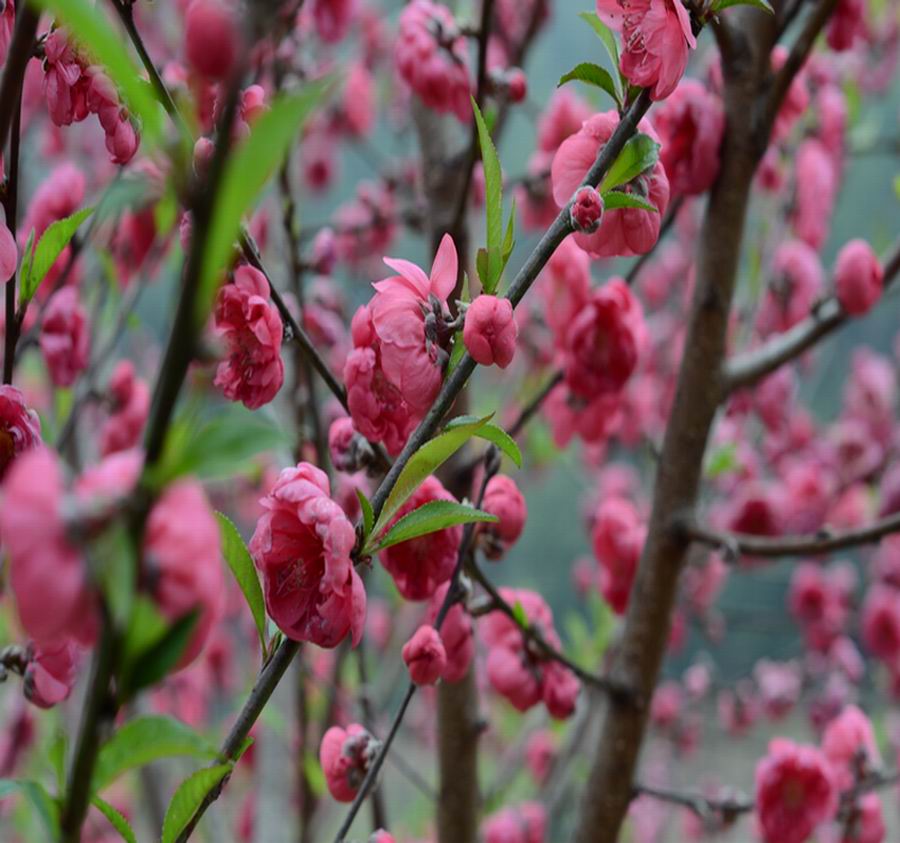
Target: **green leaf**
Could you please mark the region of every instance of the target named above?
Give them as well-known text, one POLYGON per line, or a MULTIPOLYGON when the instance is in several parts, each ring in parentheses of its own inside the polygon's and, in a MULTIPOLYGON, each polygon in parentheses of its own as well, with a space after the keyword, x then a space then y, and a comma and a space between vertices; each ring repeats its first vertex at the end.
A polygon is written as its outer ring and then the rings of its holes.
POLYGON ((99 752, 92 782, 92 789, 99 793, 124 773, 160 759, 176 756, 186 756, 206 760, 217 758, 218 750, 197 732, 179 721, 161 715, 146 715, 132 720, 116 731, 99 752))
POLYGON ((321 796, 325 794, 327 785, 325 777, 317 757, 311 751, 304 752, 303 767, 307 782, 314 795, 321 796))
POLYGON ((527 629, 529 626, 529 620, 522 603, 518 600, 516 600, 512 607, 514 618, 517 624, 521 627, 527 629))
POLYGON ((73 237, 81 223, 93 213, 93 208, 88 207, 49 225, 38 240, 33 252, 30 246, 31 237, 27 245, 21 273, 20 302, 25 303, 31 300, 52 266, 73 237))
POLYGON ((615 35, 602 21, 596 13, 586 11, 579 13, 579 17, 591 26, 591 27, 603 43, 615 67, 618 68, 619 64, 619 58, 618 47, 615 35))
POLYGON ((401 517, 372 551, 378 551, 397 544, 459 524, 486 522, 498 522, 498 518, 492 514, 453 501, 437 500, 425 504, 401 517))
POLYGON ((65 761, 67 749, 67 737, 64 731, 59 730, 54 736, 47 750, 47 759, 50 765, 53 770, 58 792, 63 792, 65 787, 65 761))
POLYGON ((132 612, 122 645, 122 664, 126 666, 145 652, 165 635, 168 629, 168 623, 160 613, 151 599, 144 595, 138 594, 133 602, 132 612))
POLYGON ((380 535, 397 512, 412 495, 425 479, 435 471, 485 425, 492 416, 488 416, 482 419, 465 423, 445 430, 440 434, 424 444, 410 459, 401 472, 387 499, 371 535, 376 538, 380 535))
POLYGON ((485 294, 494 294, 499 285, 502 268, 503 229, 502 176, 500 162, 489 131, 476 101, 472 97, 472 105, 477 127, 481 149, 485 180, 487 260, 487 278, 481 278, 485 294))
POLYGON ((737 449, 735 443, 728 443, 713 451, 708 457, 705 470, 705 473, 708 478, 715 478, 734 471, 738 467, 737 454, 737 449))
POLYGON ((767 0, 718 0, 713 5, 712 12, 717 13, 727 8, 742 5, 746 5, 761 9, 769 13, 774 15, 774 9, 767 0))
POLYGON ((202 264, 198 301, 197 324, 205 322, 240 228, 242 218, 249 212, 265 186, 281 165, 289 149, 295 142, 304 123, 329 86, 327 79, 307 84, 300 92, 280 97, 273 102, 271 108, 254 121, 250 134, 229 156, 223 172, 215 202, 202 264))
POLYGON ((658 213, 658 207, 634 195, 612 190, 603 195, 604 210, 612 210, 626 208, 635 208, 658 213))
POLYGON ((79 44, 79 49, 84 51, 97 63, 101 65, 119 90, 130 114, 140 119, 142 139, 147 146, 154 144, 161 134, 163 125, 162 111, 151 86, 143 80, 125 45, 127 41, 120 32, 115 30, 100 9, 88 0, 35 0, 36 5, 51 12, 64 23, 79 44))
MULTIPOLYGON (((518 468, 522 468, 522 455, 518 445, 512 437, 500 426, 492 423, 484 423, 474 435, 495 445, 513 461, 518 468)), ((443 430, 451 430, 463 424, 469 424, 479 421, 476 416, 462 416, 452 419, 443 430)))
POLYGON ((265 416, 242 408, 233 407, 204 422, 200 422, 189 413, 182 414, 171 427, 161 461, 147 479, 159 489, 182 475, 194 475, 203 480, 223 479, 244 472, 252 460, 260 453, 285 446, 289 440, 283 430, 265 416))
POLYGON ((476 256, 476 270, 483 288, 488 287, 490 276, 489 268, 488 251, 484 247, 478 249, 476 256))
POLYGON ((126 843, 137 843, 137 839, 131 826, 127 819, 114 807, 104 800, 95 795, 90 802, 101 812, 115 829, 126 843))
POLYGON ((611 74, 605 69, 595 64, 585 62, 578 65, 559 79, 558 88, 571 81, 580 81, 600 88, 610 95, 617 104, 621 104, 618 88, 611 74))
POLYGON ((28 780, 0 779, 0 799, 16 794, 20 794, 28 800, 46 830, 48 840, 56 840, 59 835, 59 807, 57 802, 52 798, 43 785, 36 781, 28 780))
POLYGON ((654 165, 658 162, 660 145, 648 135, 639 133, 629 139, 602 181, 599 189, 602 195, 618 186, 629 182, 654 165))
POLYGON ((501 275, 505 270, 515 245, 516 202, 513 197, 511 211, 508 220, 502 248, 501 275))
POLYGON ((264 656, 266 652, 266 615, 263 594, 252 558, 239 532, 233 522, 220 511, 215 514, 219 523, 222 546, 222 554, 237 582, 251 611, 258 633, 264 656))
POLYGON ((161 843, 173 843, 191 819, 207 794, 221 782, 233 770, 233 764, 227 763, 199 770, 183 781, 176 790, 167 809, 162 830, 161 843))
POLYGON ((132 542, 124 523, 120 520, 109 527, 91 544, 89 555, 94 571, 94 576, 99 584, 109 606, 112 618, 118 629, 126 629, 131 618, 136 586, 136 561, 132 542))
POLYGON ((126 665, 120 681, 120 694, 126 700, 142 689, 154 685, 166 677, 178 663, 189 644, 200 615, 199 610, 194 610, 184 615, 171 624, 160 638, 126 665))
POLYGON ((364 538, 367 538, 371 533, 374 522, 374 513, 370 501, 358 486, 355 490, 361 507, 363 519, 364 538))

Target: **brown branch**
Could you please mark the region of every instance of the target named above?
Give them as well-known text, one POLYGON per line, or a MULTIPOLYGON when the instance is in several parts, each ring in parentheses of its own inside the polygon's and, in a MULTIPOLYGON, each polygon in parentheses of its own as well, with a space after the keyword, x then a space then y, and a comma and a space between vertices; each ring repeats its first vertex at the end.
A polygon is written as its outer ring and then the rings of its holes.
MULTIPOLYGON (((836 299, 832 296, 821 303, 810 316, 787 331, 777 335, 760 347, 732 358, 724 364, 723 389, 727 392, 750 386, 811 348, 822 339, 847 323, 852 318, 845 313, 836 299)), ((900 273, 900 240, 898 240, 883 258, 884 286, 886 291, 900 273)))
POLYGON ((705 822, 719 820, 726 826, 739 816, 754 811, 754 802, 750 799, 737 795, 728 795, 718 798, 707 797, 700 794, 686 792, 643 784, 637 784, 634 788, 635 796, 645 796, 688 809, 705 822))
MULTIPOLYGON (((2 204, 4 209, 6 226, 14 236, 17 228, 19 155, 21 128, 21 87, 15 102, 11 132, 10 151, 8 159, 8 177, 3 191, 2 204)), ((16 358, 16 352, 22 324, 22 319, 16 311, 16 297, 17 273, 14 268, 12 276, 5 283, 5 329, 3 375, 3 384, 12 384, 16 358)))
POLYGON ((820 555, 862 545, 876 543, 886 536, 900 531, 900 514, 893 514, 861 528, 837 532, 824 529, 814 534, 777 537, 763 537, 717 530, 700 524, 692 519, 676 520, 676 527, 688 541, 701 543, 721 549, 728 558, 735 559, 741 555, 769 558, 805 555, 820 555))

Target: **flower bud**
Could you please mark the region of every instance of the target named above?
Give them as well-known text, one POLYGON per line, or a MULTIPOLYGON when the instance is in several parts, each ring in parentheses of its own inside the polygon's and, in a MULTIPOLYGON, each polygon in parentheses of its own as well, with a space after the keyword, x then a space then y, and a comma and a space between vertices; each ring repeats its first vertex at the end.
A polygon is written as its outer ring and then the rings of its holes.
POLYGON ((402 650, 402 657, 409 671, 412 681, 418 685, 430 685, 436 683, 441 676, 447 664, 447 654, 439 633, 435 627, 428 625, 422 625, 416 631, 412 637, 404 646, 402 650))
POLYGON ((187 62, 198 74, 212 80, 222 80, 228 76, 234 64, 237 55, 239 35, 232 12, 225 4, 214 0, 193 0, 187 10, 185 20, 185 46, 187 62))
POLYGON ((507 71, 505 80, 507 91, 507 95, 510 101, 517 104, 525 100, 528 90, 527 78, 524 72, 520 67, 511 68, 507 71))
POLYGON ((883 284, 883 271, 877 257, 869 244, 860 238, 847 243, 838 254, 835 272, 835 285, 837 298, 845 312, 853 316, 863 315, 871 309, 881 296, 883 284))
POLYGON ((463 338, 467 349, 478 364, 488 366, 496 363, 499 367, 504 369, 511 363, 514 356, 518 330, 514 317, 512 304, 508 299, 487 295, 480 295, 470 304, 466 312, 463 334, 463 338))
POLYGON ((482 507, 487 512, 498 517, 500 522, 485 525, 485 534, 495 541, 486 550, 486 555, 490 558, 499 558, 503 552, 517 541, 523 530, 527 516, 527 508, 525 500, 513 479, 505 475, 497 475, 488 481, 482 507))
POLYGON ((595 233, 599 228, 602 218, 604 208, 602 198, 595 188, 588 186, 584 186, 577 191, 570 213, 572 224, 576 231, 587 234, 595 233))
POLYGON ((319 754, 319 758, 329 791, 336 800, 342 802, 352 802, 367 773, 370 764, 378 750, 379 742, 359 724, 351 724, 345 729, 335 726, 330 728, 323 737, 319 754))

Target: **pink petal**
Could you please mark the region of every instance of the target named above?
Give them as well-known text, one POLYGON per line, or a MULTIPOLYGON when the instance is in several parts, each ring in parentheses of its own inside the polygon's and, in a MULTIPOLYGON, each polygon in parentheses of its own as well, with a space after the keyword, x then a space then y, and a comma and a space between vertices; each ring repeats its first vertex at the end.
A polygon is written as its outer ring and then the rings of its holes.
POLYGON ((441 242, 433 263, 431 275, 431 291, 442 301, 446 301, 453 291, 456 285, 458 273, 458 258, 456 248, 453 239, 449 234, 445 234, 441 242))

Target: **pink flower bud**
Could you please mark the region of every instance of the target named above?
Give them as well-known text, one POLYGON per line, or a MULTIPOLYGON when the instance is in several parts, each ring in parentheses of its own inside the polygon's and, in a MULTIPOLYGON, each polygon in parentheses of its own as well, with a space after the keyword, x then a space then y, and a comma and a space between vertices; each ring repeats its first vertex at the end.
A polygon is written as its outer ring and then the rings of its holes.
POLYGON ((871 309, 881 296, 883 284, 883 271, 877 257, 868 243, 860 239, 855 239, 844 245, 837 257, 835 273, 835 285, 837 298, 845 312, 854 316, 863 315, 871 309))
POLYGON ((79 301, 76 287, 69 286, 60 290, 51 298, 44 314, 39 342, 51 379, 56 386, 64 387, 71 386, 79 374, 88 366, 90 331, 85 310, 79 301))
POLYGON ((520 103, 525 100, 528 90, 527 78, 524 72, 520 67, 508 69, 505 81, 509 100, 513 103, 520 103))
POLYGON ((364 779, 370 763, 373 759, 379 744, 360 724, 351 724, 345 729, 335 726, 330 728, 323 737, 319 753, 319 758, 329 791, 333 798, 341 802, 352 802, 364 779))
POLYGON ((265 91, 261 85, 251 85, 242 92, 241 99, 240 112, 242 120, 250 124, 262 114, 266 111, 265 98, 265 91))
POLYGON ((441 676, 447 664, 447 654, 439 633, 435 627, 428 625, 422 625, 416 631, 412 637, 402 648, 402 657, 409 671, 412 681, 418 685, 430 685, 436 683, 441 676))
POLYGON ((205 176, 214 154, 215 146, 212 140, 206 137, 199 137, 195 143, 193 154, 193 164, 195 172, 201 176, 205 176))
POLYGON ((512 304, 508 299, 487 295, 481 295, 472 302, 466 311, 463 338, 467 349, 478 364, 488 366, 495 364, 504 369, 511 363, 514 356, 518 330, 514 316, 512 304))
POLYGON ((4 220, 0 227, 0 282, 4 283, 12 277, 16 270, 18 262, 18 251, 14 236, 6 225, 4 220))
POLYGON ((592 234, 597 231, 601 223, 604 207, 602 198, 596 189, 590 186, 585 186, 577 191, 570 213, 573 226, 579 233, 592 234))
POLYGON ((222 80, 229 75, 237 55, 239 35, 232 12, 226 5, 216 0, 193 0, 187 10, 185 21, 185 46, 187 62, 197 73, 212 80, 222 80))
POLYGON ((496 553, 487 552, 489 557, 497 558, 517 541, 524 527, 527 516, 527 505, 514 480, 506 475, 497 475, 488 482, 485 493, 482 508, 500 519, 498 523, 484 525, 487 534, 496 538, 499 546, 496 553))

